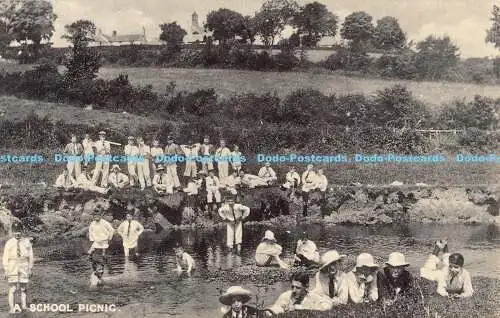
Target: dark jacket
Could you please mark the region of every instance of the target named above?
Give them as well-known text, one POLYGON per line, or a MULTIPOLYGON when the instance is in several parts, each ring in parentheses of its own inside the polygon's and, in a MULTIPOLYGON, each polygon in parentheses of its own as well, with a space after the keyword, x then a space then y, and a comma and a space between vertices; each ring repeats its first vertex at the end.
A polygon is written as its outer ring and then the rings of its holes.
MULTIPOLYGON (((258 312, 256 308, 250 306, 244 305, 242 309, 243 313, 243 318, 248 318, 257 317, 257 314, 258 312)), ((232 309, 223 316, 223 318, 232 318, 232 309)))
POLYGON ((387 267, 377 273, 377 283, 379 298, 379 300, 388 299, 393 300, 396 295, 396 289, 399 288, 401 289, 398 295, 398 298, 403 296, 404 297, 408 296, 412 292, 413 288, 413 280, 412 276, 406 269, 402 272, 401 276, 397 278, 393 278, 388 268, 387 267))

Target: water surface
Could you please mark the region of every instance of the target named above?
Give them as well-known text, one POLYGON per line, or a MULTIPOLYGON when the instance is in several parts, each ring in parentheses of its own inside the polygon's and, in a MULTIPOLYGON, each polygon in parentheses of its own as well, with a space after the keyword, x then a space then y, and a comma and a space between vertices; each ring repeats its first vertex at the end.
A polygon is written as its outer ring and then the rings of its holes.
MULTIPOLYGON (((106 270, 106 284, 101 290, 88 290, 90 265, 86 256, 70 257, 75 251, 63 251, 60 255, 44 258, 36 263, 29 296, 32 303, 61 303, 65 304, 90 303, 114 303, 122 309, 118 317, 170 317, 216 317, 220 309, 218 298, 221 290, 233 285, 230 277, 224 277, 222 281, 207 278, 211 272, 253 264, 254 251, 266 228, 260 226, 244 229, 244 243, 241 255, 230 254, 224 249, 225 229, 164 231, 158 234, 147 232, 141 241, 141 257, 135 261, 125 261, 118 241, 110 249, 109 265, 106 270), (192 277, 179 279, 174 272, 175 260, 172 249, 176 242, 181 242, 197 262, 197 270, 192 277)), ((276 228, 272 229, 284 250, 284 259, 291 262, 296 242, 302 232, 306 231, 316 243, 321 253, 331 248, 348 255, 348 263, 352 263, 356 255, 362 252, 371 252, 381 265, 391 251, 404 252, 414 271, 418 271, 432 249, 432 242, 437 239, 447 237, 451 250, 463 253, 467 268, 473 276, 486 276, 500 280, 500 263, 497 255, 500 251, 500 239, 499 230, 497 226, 429 225, 413 224, 406 226, 376 227, 303 225, 288 231, 276 228)), ((244 284, 269 305, 289 286, 286 281, 262 287, 260 283, 244 284)), ((2 281, 0 285, 0 312, 8 311, 6 282, 2 281)), ((83 249, 81 241, 74 241, 75 249, 83 249)), ((51 314, 43 313, 37 316, 50 318, 51 314)), ((35 246, 35 254, 44 248, 35 246)), ((74 313, 63 316, 84 316, 74 313)))

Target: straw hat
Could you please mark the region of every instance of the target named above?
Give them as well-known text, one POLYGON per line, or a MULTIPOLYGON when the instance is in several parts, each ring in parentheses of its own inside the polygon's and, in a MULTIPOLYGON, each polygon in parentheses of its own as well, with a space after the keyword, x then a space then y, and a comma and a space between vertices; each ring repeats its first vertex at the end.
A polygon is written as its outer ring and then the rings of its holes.
POLYGON ((335 250, 330 250, 323 254, 321 258, 321 266, 320 270, 326 267, 332 263, 340 260, 346 257, 346 255, 340 254, 335 250))
POLYGON ((131 136, 128 136, 128 140, 135 140, 135 137, 131 136))
POLYGON ((106 132, 105 131, 101 131, 97 134, 100 135, 106 135, 106 132))
POLYGON ((121 171, 121 167, 120 169, 119 165, 115 164, 113 165, 111 170, 113 171, 116 170, 121 171))
POLYGON ((252 295, 251 291, 245 289, 240 286, 232 286, 228 288, 226 292, 222 294, 219 298, 219 301, 223 304, 229 306, 233 305, 232 304, 233 297, 237 296, 240 297, 243 303, 246 303, 251 299, 252 295))
POLYGON ((394 252, 389 255, 389 258, 386 264, 393 267, 406 266, 407 266, 410 264, 406 262, 405 257, 402 253, 396 252, 394 252))
POLYGON ((159 165, 156 169, 156 171, 164 171, 165 169, 163 165, 159 165))
POLYGON ((266 230, 265 233, 263 240, 265 239, 268 240, 272 241, 276 241, 275 237, 273 232, 269 230, 266 230))
POLYGON ((376 268, 380 267, 374 262, 374 259, 372 255, 367 253, 362 253, 357 257, 356 261, 356 265, 353 271, 355 272, 357 268, 366 267, 372 268, 376 268))

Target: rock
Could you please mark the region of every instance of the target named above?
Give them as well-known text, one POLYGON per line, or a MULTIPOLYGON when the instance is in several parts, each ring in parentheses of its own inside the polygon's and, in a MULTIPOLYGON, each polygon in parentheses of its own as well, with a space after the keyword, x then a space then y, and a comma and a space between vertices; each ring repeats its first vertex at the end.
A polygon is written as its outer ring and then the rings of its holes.
POLYGON ((393 223, 393 219, 388 216, 384 214, 382 214, 378 216, 378 219, 380 223, 389 224, 393 223))
POLYGON ((399 181, 395 181, 390 184, 392 186, 400 186, 404 185, 404 183, 399 181))
POLYGON ((356 189, 356 190, 354 194, 354 200, 357 202, 364 203, 368 202, 368 196, 364 189, 356 189))
POLYGON ((70 226, 71 224, 69 220, 67 218, 56 213, 49 213, 51 214, 46 213, 48 214, 43 214, 39 217, 43 223, 48 229, 49 231, 61 233, 66 231, 70 226))

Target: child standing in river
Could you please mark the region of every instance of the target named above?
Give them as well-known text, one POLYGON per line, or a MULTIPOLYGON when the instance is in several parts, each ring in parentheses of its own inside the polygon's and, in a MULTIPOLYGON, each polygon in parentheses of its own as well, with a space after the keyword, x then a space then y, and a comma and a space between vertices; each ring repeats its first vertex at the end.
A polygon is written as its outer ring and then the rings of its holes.
POLYGON ((176 257, 176 266, 177 264, 176 272, 181 275, 184 271, 190 277, 192 272, 195 268, 195 263, 193 259, 188 253, 184 252, 184 250, 182 246, 178 246, 174 248, 174 250, 176 257))
POLYGON ((9 284, 8 301, 10 309, 10 313, 15 313, 22 308, 23 310, 27 308, 26 293, 27 285, 32 274, 32 270, 34 263, 33 249, 30 239, 22 236, 22 224, 17 221, 12 224, 12 233, 14 236, 7 241, 4 248, 3 257, 3 264, 5 276, 9 284), (16 292, 19 292, 21 296, 21 308, 18 308, 19 305, 16 306, 14 296, 16 292))

